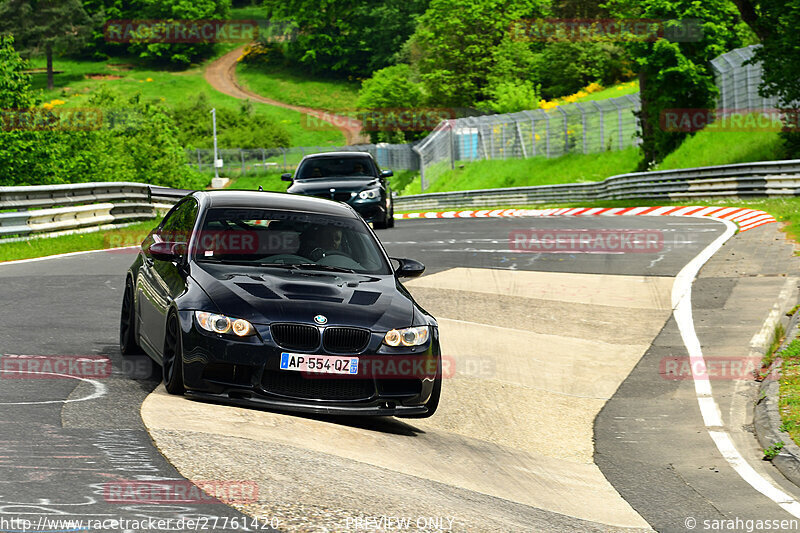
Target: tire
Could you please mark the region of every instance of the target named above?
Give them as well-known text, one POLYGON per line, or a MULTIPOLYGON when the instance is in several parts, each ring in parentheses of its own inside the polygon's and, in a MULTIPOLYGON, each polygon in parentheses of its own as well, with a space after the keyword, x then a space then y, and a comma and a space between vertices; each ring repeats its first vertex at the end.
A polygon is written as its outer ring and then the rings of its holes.
POLYGON ((386 217, 382 220, 373 222, 373 228, 376 229, 386 229, 387 227, 387 219, 386 217))
POLYGON ((126 283, 123 299, 120 320, 120 329, 119 346, 121 354, 125 356, 141 355, 143 352, 137 341, 135 328, 136 324, 136 312, 134 298, 133 285, 129 278, 126 283))
POLYGON ((165 345, 162 362, 163 378, 164 384, 166 389, 169 394, 178 395, 182 395, 185 391, 183 376, 182 340, 180 328, 177 315, 173 312, 168 315, 166 331, 165 345))
POLYGON ((386 224, 387 228, 394 228, 395 224, 394 214, 393 209, 393 202, 390 208, 390 212, 389 217, 386 224))

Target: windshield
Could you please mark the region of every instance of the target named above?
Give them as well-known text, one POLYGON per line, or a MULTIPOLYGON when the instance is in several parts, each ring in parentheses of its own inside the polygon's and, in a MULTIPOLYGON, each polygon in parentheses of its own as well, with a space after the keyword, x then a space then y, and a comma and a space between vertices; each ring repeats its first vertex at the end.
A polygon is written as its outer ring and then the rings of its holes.
POLYGON ((200 262, 208 262, 270 266, 278 268, 297 268, 388 275, 392 272, 377 242, 363 222, 355 219, 305 213, 241 208, 214 208, 207 212, 200 232, 195 239, 195 259, 200 262))
POLYGON ((367 157, 326 157, 322 158, 314 158, 304 161, 298 170, 296 179, 306 179, 321 178, 335 176, 374 177, 375 174, 371 160, 367 157))

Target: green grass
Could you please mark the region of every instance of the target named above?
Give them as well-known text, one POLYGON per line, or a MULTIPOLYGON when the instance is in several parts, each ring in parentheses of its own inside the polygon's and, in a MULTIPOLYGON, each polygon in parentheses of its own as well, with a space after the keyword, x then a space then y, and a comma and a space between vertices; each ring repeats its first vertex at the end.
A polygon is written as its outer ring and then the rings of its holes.
POLYGON ((48 237, 32 238, 24 241, 4 243, 0 240, 0 262, 40 257, 81 251, 107 249, 140 244, 149 232, 160 222, 160 217, 147 221, 141 222, 122 228, 54 237, 48 237))
POLYGON ((785 154, 782 140, 777 132, 727 132, 702 130, 688 139, 674 152, 666 157, 662 163, 657 166, 658 170, 687 168, 783 159, 785 154))
POLYGON ((237 67, 237 77, 241 83, 254 92, 268 98, 289 104, 331 111, 355 110, 360 82, 313 76, 307 72, 274 65, 239 63, 237 67))
POLYGON ((639 91, 639 86, 638 81, 634 82, 628 82, 615 85, 581 98, 576 99, 579 102, 598 101, 638 93, 639 91))
POLYGON ((611 175, 634 171, 640 156, 636 148, 630 148, 620 151, 614 151, 591 154, 569 154, 556 158, 537 157, 526 159, 487 160, 461 164, 454 170, 448 171, 431 184, 425 192, 433 192, 556 184, 599 181, 611 175))
POLYGON ((789 433, 795 443, 800 443, 800 339, 795 338, 779 355, 782 359, 779 394, 779 408, 782 420, 781 429, 789 433))
POLYGON ((265 6, 250 5, 252 6, 238 7, 231 8, 229 19, 232 20, 253 20, 268 19, 268 10, 265 6))
POLYGON ((282 181, 280 177, 282 173, 275 173, 271 172, 260 175, 244 176, 233 179, 227 188, 239 190, 257 190, 260 185, 265 191, 280 192, 285 192, 290 183, 282 181))
MULTIPOLYGON (((210 105, 219 108, 240 109, 240 100, 216 91, 204 79, 204 65, 181 71, 157 70, 134 59, 116 58, 105 61, 87 61, 56 57, 54 68, 64 72, 55 75, 55 89, 46 91, 46 73, 36 73, 32 75, 34 89, 41 89, 44 102, 59 99, 65 101, 67 107, 87 106, 88 95, 102 85, 130 94, 138 92, 147 100, 158 101, 168 106, 174 106, 196 98, 200 92, 208 96, 210 105), (94 75, 104 77, 104 79, 90 79, 94 75)), ((308 128, 301 113, 260 103, 254 103, 254 112, 259 115, 268 116, 285 127, 289 131, 292 146, 337 146, 346 143, 343 134, 337 130, 316 131, 308 128)), ((33 67, 40 68, 45 66, 44 58, 36 58, 31 61, 33 67)), ((239 148, 232 146, 222 146, 219 148, 239 148)))

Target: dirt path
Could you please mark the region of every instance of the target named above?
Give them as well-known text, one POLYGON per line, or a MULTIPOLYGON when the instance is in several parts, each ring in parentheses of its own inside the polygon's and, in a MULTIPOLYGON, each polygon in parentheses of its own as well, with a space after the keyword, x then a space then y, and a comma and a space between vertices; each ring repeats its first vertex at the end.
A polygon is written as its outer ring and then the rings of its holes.
POLYGON ((239 47, 209 64, 205 72, 205 78, 213 88, 225 94, 241 99, 249 99, 257 102, 292 110, 311 115, 311 121, 319 120, 332 124, 344 134, 347 144, 361 144, 370 142, 368 137, 361 134, 361 122, 348 117, 333 115, 325 111, 303 106, 296 106, 264 97, 250 90, 238 83, 235 72, 238 57, 242 54, 244 47, 239 47))

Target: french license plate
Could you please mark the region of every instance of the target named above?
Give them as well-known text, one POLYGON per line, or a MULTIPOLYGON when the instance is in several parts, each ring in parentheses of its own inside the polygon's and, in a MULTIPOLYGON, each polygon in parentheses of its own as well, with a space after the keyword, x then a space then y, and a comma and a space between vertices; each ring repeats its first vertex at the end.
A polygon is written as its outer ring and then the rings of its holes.
POLYGON ((345 357, 288 353, 283 352, 281 355, 280 370, 284 370, 328 374, 358 374, 358 357, 345 357))

